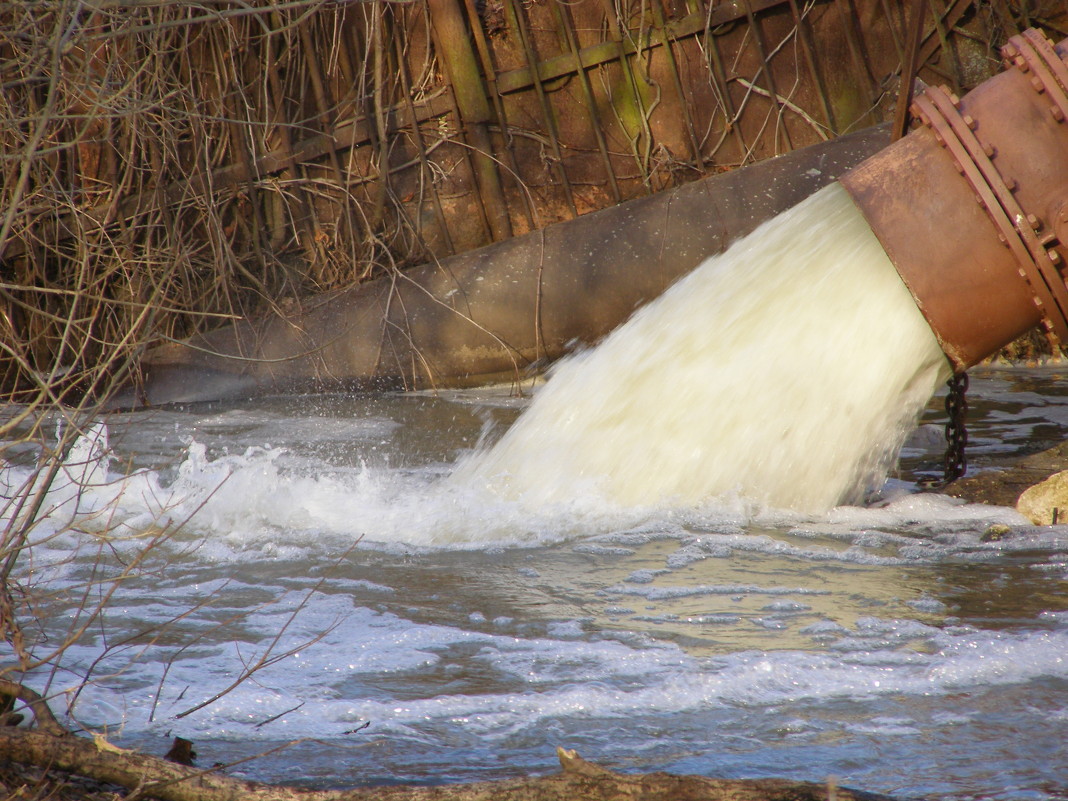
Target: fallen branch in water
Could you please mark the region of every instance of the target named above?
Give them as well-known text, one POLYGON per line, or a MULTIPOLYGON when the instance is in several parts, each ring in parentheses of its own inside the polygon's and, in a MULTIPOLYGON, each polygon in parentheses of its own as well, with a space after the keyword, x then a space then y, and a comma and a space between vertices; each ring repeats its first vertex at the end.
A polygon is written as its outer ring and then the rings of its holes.
POLYGON ((399 786, 320 791, 261 784, 233 778, 212 770, 203 770, 113 746, 101 737, 90 739, 59 731, 50 723, 47 731, 9 726, 0 728, 0 763, 15 763, 66 772, 131 790, 130 799, 159 799, 163 801, 400 801, 633 801, 827 801, 889 801, 889 797, 818 784, 771 779, 723 780, 658 773, 635 775, 618 774, 584 760, 574 752, 557 749, 563 771, 549 776, 430 787, 399 786))

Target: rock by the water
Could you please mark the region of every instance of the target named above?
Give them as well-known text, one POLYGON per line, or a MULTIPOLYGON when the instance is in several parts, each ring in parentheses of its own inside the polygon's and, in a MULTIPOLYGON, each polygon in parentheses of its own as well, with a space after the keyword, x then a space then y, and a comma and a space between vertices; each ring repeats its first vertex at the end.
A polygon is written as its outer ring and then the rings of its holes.
POLYGON ((1068 470, 1063 470, 1054 474, 1045 480, 1026 489, 1020 496, 1016 505, 1017 510, 1037 525, 1054 525, 1068 523, 1068 470))
MULTIPOLYGON (((1027 456, 1002 470, 989 470, 957 480, 946 486, 941 492, 975 503, 986 503, 999 506, 1016 507, 1022 496, 1031 488, 1044 482, 1052 476, 1068 469, 1068 441, 1048 450, 1027 456)), ((1068 493, 1062 492, 1064 515, 1068 519, 1068 493)), ((1050 525, 1052 521, 1052 511, 1041 521, 1034 521, 1042 525, 1050 525)), ((1017 509, 1026 516, 1031 517, 1030 513, 1017 509)))

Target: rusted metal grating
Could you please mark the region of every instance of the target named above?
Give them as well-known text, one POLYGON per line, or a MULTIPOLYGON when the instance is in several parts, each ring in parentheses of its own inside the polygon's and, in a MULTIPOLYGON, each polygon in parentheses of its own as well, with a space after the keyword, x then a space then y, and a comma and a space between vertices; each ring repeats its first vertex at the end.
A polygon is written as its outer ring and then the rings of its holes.
MULTIPOLYGON (((118 337, 135 322, 169 336, 210 325, 220 315, 240 315, 526 231, 720 170, 730 169, 888 118, 895 98, 907 23, 897 0, 427 0, 423 2, 282 2, 91 0, 78 10, 59 0, 0 3, 0 68, 4 85, 4 211, 0 233, 5 336, 24 344, 9 377, 38 364, 89 359, 98 338, 118 337), (99 318, 70 334, 70 298, 91 285, 99 318)), ((1066 25, 1062 4, 931 0, 920 52, 921 76, 959 91, 981 80, 995 68, 994 47, 1024 24, 1066 25)))

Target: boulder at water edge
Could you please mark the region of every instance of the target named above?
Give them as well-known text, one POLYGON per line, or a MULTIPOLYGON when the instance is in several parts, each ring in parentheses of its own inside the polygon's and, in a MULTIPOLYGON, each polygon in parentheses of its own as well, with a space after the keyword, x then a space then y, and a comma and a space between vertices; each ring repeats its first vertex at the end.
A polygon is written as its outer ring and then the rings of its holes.
POLYGON ((1015 509, 1037 525, 1055 525, 1059 523, 1068 523, 1068 470, 1063 470, 1052 475, 1045 480, 1026 489, 1020 496, 1015 509))

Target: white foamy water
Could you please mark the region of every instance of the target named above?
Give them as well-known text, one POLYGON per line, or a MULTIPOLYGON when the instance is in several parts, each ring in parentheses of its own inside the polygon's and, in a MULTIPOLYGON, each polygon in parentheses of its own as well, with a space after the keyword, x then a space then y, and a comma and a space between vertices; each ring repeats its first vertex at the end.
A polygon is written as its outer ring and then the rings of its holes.
MULTIPOLYGON (((810 382, 828 394, 839 356, 863 363, 850 326, 888 326, 888 314, 918 320, 912 304, 891 311, 861 293, 842 264, 816 263, 802 282, 790 261, 751 269, 775 334, 748 358, 757 383, 779 387, 772 396, 729 385, 718 342, 734 330, 720 311, 701 331, 650 333, 684 338, 695 361, 664 377, 676 390, 627 409, 625 372, 641 391, 643 371, 663 369, 635 352, 620 366, 621 334, 560 370, 531 404, 499 392, 287 398, 120 415, 86 428, 49 490, 14 575, 43 622, 28 632, 42 653, 88 622, 85 598, 115 593, 61 659, 24 677, 73 726, 105 728, 113 743, 163 754, 176 734, 194 740, 202 766, 247 757, 301 737, 315 740, 230 769, 232 775, 334 787, 383 782, 446 782, 552 772, 558 745, 619 770, 795 778, 944 801, 1057 801, 1068 792, 1068 527, 1034 527, 1013 511, 917 492, 915 480, 941 470, 938 403, 905 446, 900 471, 866 505, 834 505, 874 484, 943 367, 929 348, 894 331, 823 407, 805 413, 825 420, 824 431, 790 411, 812 401, 797 361, 807 359, 810 382), (569 393, 606 443, 592 458, 603 481, 564 459, 557 475, 528 448, 536 427, 550 453, 576 456, 558 398, 569 393), (719 395, 739 398, 763 419, 752 432, 768 455, 740 448, 717 401, 719 395), (834 342, 795 329, 817 302, 842 315, 834 342), (730 457, 740 477, 769 476, 774 493, 704 482, 730 457), (693 426, 677 471, 646 434, 663 425, 669 438, 693 426), (583 363, 608 383, 585 400, 574 386, 583 363), (644 456, 619 436, 645 435, 650 468, 616 471, 644 456), (690 418, 672 405, 677 394, 708 407, 690 418), (596 428, 605 407, 640 418, 596 428), (817 464, 838 487, 812 497, 817 464), (503 430, 498 447, 469 457, 478 442, 503 430), (708 456, 721 435, 736 444, 708 456), (870 419, 872 402, 894 423, 870 419), (262 661, 265 667, 235 686, 242 673, 262 661), (853 441, 838 419, 852 415, 853 441), (672 412, 659 421, 646 404, 672 412)), ((1068 376, 1021 371, 972 376, 971 458, 978 467, 1061 440, 1068 431, 1068 376)), ((31 452, 0 468, 0 524, 11 520, 21 487, 34 486, 31 452)), ((704 304, 682 282, 665 301, 707 309, 731 282, 715 264, 704 304)), ((903 291, 895 275, 863 261, 865 292, 903 291)), ((15 656, 0 645, 0 670, 11 671, 15 656)))
MULTIPOLYGON (((119 585, 106 613, 64 657, 59 671, 36 671, 27 680, 82 726, 107 727, 113 741, 162 754, 174 734, 193 739, 204 761, 236 759, 305 736, 317 742, 236 769, 255 779, 292 779, 294 763, 309 780, 336 786, 378 781, 490 778, 551 770, 557 744, 618 768, 730 776, 786 776, 821 781, 833 773, 845 785, 930 798, 1056 799, 1068 780, 1060 753, 1068 728, 1068 527, 1031 527, 1012 511, 921 493, 899 478, 870 506, 839 506, 819 515, 769 509, 755 516, 744 504, 592 511, 577 519, 558 510, 537 514, 488 494, 443 492, 449 464, 491 425, 507 426, 518 404, 498 394, 457 393, 453 396, 268 400, 226 409, 142 412, 87 430, 54 486, 18 577, 41 595, 49 643, 83 620, 77 612, 87 580, 104 582, 130 564, 162 522, 192 516, 188 525, 119 585), (243 685, 227 689, 260 656, 280 656, 243 685), (992 523, 1010 526, 999 540, 983 538, 992 523)), ((976 458, 1027 442, 1062 418, 1068 399, 1050 395, 1067 382, 1015 385, 1010 376, 972 379, 989 401, 974 397, 976 458)), ((941 442, 918 435, 905 448, 909 460, 938 465, 941 442)), ((7 481, 28 479, 26 469, 7 466, 7 481)))
POLYGON ((580 496, 605 498, 620 505, 687 505, 735 496, 763 505, 815 513, 859 498, 880 483, 920 410, 950 369, 931 331, 871 230, 842 187, 834 183, 696 269, 591 351, 572 357, 555 371, 533 405, 494 448, 461 464, 452 481, 479 483, 534 508, 580 496))

